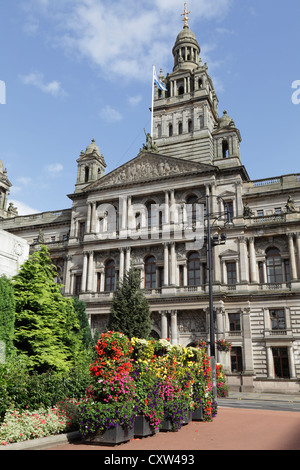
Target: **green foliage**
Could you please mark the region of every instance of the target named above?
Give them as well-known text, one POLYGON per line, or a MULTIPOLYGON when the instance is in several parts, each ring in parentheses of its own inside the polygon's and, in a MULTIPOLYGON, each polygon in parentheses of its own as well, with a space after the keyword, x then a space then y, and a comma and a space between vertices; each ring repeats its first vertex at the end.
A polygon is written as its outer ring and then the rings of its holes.
POLYGON ((20 411, 28 409, 33 410, 40 408, 42 406, 50 408, 67 397, 79 399, 86 395, 86 391, 90 383, 89 365, 92 358, 92 351, 83 354, 80 360, 72 368, 69 372, 64 374, 52 372, 47 372, 40 374, 35 371, 30 371, 27 367, 26 361, 23 356, 16 355, 9 357, 5 364, 0 364, 0 424, 7 409, 10 408, 20 411))
POLYGON ((13 285, 12 281, 5 276, 1 276, 0 279, 0 341, 4 341, 6 348, 6 355, 12 350, 13 346, 14 329, 15 317, 15 302, 13 285))
POLYGON ((114 295, 108 323, 108 329, 114 331, 119 331, 129 337, 144 338, 148 338, 150 333, 152 324, 150 316, 150 310, 148 302, 141 289, 140 288, 140 274, 138 270, 132 266, 128 272, 124 276, 123 282, 120 283, 114 295))
POLYGON ((82 339, 83 346, 87 349, 91 347, 93 344, 93 340, 90 327, 87 316, 86 311, 86 307, 85 303, 81 301, 76 297, 74 298, 73 299, 73 303, 76 314, 79 322, 80 328, 80 332, 82 339))
POLYGON ((80 325, 74 307, 72 299, 63 297, 60 286, 54 280, 57 275, 56 269, 52 264, 47 248, 42 246, 40 251, 33 254, 22 266, 18 275, 14 277, 14 286, 16 306, 15 334, 14 341, 16 348, 27 357, 28 365, 31 369, 42 373, 51 370, 66 372, 82 350, 80 335, 80 325))

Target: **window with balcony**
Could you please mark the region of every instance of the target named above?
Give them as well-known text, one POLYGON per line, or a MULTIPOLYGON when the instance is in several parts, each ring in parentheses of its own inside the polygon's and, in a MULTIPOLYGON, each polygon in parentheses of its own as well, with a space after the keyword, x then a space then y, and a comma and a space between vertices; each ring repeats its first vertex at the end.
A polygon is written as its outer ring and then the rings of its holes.
POLYGON ((227 273, 227 283, 231 285, 235 285, 237 282, 237 281, 236 262, 228 262, 226 263, 227 273))
POLYGON ((154 256, 149 256, 145 261, 145 288, 148 289, 155 289, 156 287, 156 261, 154 256))
POLYGON ((270 249, 266 251, 266 255, 267 275, 267 282, 272 284, 273 283, 280 283, 283 281, 281 256, 279 250, 275 248, 270 248, 270 249))
POLYGON ((229 328, 230 332, 240 332, 241 330, 240 313, 230 313, 229 315, 228 313, 229 321, 229 328))
POLYGON ((116 278, 115 264, 114 260, 111 260, 107 262, 105 266, 105 291, 108 292, 113 291, 115 290, 116 278))
POLYGON ((188 256, 187 269, 188 267, 188 284, 189 286, 193 286, 200 285, 200 259, 198 253, 194 252, 188 256))
POLYGON ((286 328, 285 313, 284 309, 270 309, 270 313, 271 327, 272 330, 285 330, 286 328))

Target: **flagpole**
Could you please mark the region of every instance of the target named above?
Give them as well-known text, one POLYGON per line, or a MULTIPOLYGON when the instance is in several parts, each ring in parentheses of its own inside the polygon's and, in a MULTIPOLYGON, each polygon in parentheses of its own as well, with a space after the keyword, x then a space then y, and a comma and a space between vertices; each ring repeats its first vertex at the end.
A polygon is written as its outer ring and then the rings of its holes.
POLYGON ((153 138, 153 116, 154 100, 154 77, 155 69, 155 65, 153 65, 153 69, 152 82, 152 99, 151 116, 151 138, 153 138))

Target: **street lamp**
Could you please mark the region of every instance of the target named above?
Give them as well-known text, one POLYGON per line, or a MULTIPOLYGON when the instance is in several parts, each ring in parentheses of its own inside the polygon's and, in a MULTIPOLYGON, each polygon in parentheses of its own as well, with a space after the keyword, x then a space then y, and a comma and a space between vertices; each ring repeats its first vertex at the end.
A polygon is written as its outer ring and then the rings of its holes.
MULTIPOLYGON (((209 294, 209 318, 210 326, 209 324, 210 334, 210 348, 211 366, 212 372, 213 392, 215 400, 217 396, 216 373, 215 341, 214 315, 213 302, 213 277, 212 254, 212 247, 221 244, 225 244, 226 240, 226 234, 221 234, 221 237, 217 236, 211 236, 211 226, 210 199, 210 195, 206 195, 206 207, 207 229, 207 248, 208 262, 208 266, 209 294)), ((227 214, 227 222, 224 224, 232 224, 231 220, 230 213, 227 206, 227 210, 225 214, 227 214)), ((226 201, 223 201, 226 208, 227 204, 226 201)), ((214 196, 219 199, 223 199, 218 196, 214 196)), ((222 216, 220 215, 216 220, 222 216)))

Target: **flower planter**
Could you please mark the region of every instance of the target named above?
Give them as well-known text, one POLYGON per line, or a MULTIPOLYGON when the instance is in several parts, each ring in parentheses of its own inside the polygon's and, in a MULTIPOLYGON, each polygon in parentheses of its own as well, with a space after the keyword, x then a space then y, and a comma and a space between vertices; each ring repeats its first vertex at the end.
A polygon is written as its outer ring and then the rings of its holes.
POLYGON ((162 419, 161 425, 159 429, 160 432, 165 432, 172 431, 172 423, 170 419, 166 418, 165 417, 163 421, 162 419))
POLYGON ((192 412, 192 421, 203 421, 203 409, 201 404, 197 409, 192 412))
POLYGON ((112 446, 120 444, 128 441, 134 438, 134 429, 124 428, 117 423, 117 426, 107 430, 103 433, 98 433, 94 436, 86 439, 83 441, 86 443, 102 445, 112 446))
POLYGON ((186 425, 190 422, 192 421, 192 411, 186 411, 188 412, 184 415, 182 424, 185 425, 186 425))
POLYGON ((145 416, 141 415, 137 416, 136 415, 134 426, 134 437, 140 438, 149 436, 155 434, 155 429, 151 428, 151 427, 148 420, 145 416))

